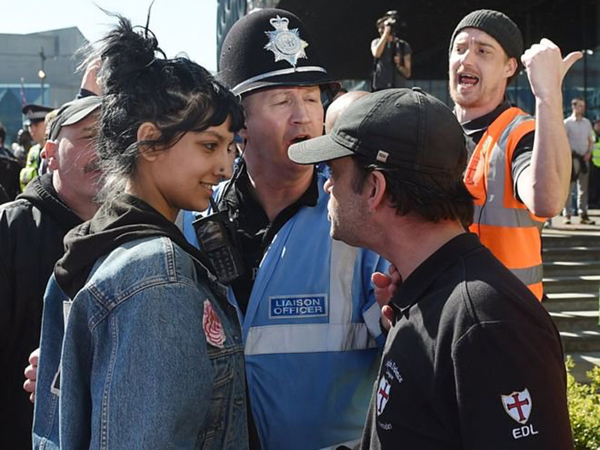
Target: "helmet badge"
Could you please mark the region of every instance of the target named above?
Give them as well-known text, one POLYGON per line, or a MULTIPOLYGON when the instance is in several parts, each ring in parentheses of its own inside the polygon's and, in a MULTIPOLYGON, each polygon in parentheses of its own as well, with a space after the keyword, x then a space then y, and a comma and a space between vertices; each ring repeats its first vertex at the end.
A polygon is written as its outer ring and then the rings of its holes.
POLYGON ((291 65, 295 67, 299 58, 307 58, 306 54, 304 50, 309 44, 300 38, 299 32, 297 28, 290 30, 288 28, 289 22, 289 18, 282 18, 278 15, 270 19, 270 23, 275 29, 275 31, 264 31, 270 40, 263 48, 273 52, 275 56, 275 62, 282 60, 288 61, 291 65))

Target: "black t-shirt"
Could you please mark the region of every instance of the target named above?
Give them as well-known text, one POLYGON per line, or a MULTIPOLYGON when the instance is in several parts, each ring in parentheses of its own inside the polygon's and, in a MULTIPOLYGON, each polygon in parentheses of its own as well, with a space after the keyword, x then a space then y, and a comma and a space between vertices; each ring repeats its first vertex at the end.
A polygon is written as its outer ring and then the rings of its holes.
POLYGON ((265 252, 271 243, 274 237, 284 224, 295 215, 302 206, 314 207, 317 203, 318 191, 316 172, 308 189, 297 201, 280 212, 272 223, 255 196, 245 166, 239 177, 222 201, 226 202, 232 211, 236 211, 236 236, 245 269, 245 274, 233 282, 232 286, 238 305, 245 314, 258 268, 265 252))
MULTIPOLYGON (((489 113, 461 124, 467 140, 467 148, 469 152, 469 159, 477 145, 488 128, 502 113, 511 107, 509 100, 504 100, 496 109, 489 113)), ((517 144, 511 161, 513 185, 514 192, 517 193, 516 197, 519 199, 517 191, 517 180, 522 171, 530 165, 533 148, 534 138, 534 131, 526 133, 517 144)))
POLYGON ((395 37, 391 42, 387 42, 381 57, 376 59, 373 77, 373 86, 374 90, 378 90, 390 88, 401 88, 406 86, 406 79, 399 71, 394 60, 397 54, 402 62, 405 55, 410 55, 412 52, 410 45, 405 41, 395 37))
POLYGON ((491 450, 522 449, 555 449, 568 450, 573 448, 566 399, 566 376, 560 339, 552 319, 528 289, 482 246, 475 234, 465 233, 451 240, 420 265, 399 288, 392 300, 397 319, 387 338, 379 374, 375 386, 361 448, 440 450, 456 449, 491 450))

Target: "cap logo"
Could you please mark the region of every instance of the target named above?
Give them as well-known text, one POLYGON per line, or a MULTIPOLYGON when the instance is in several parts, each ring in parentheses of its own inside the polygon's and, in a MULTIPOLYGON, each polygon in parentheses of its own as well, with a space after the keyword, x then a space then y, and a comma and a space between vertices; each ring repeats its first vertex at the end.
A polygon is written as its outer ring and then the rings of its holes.
POLYGON ((377 161, 384 163, 386 163, 389 156, 389 153, 385 152, 386 151, 379 150, 376 157, 377 161))
POLYGON ((275 57, 275 62, 285 60, 295 67, 299 58, 307 58, 306 54, 304 50, 309 44, 300 38, 299 32, 297 28, 290 30, 288 28, 289 22, 289 18, 282 18, 278 15, 270 19, 270 23, 275 29, 275 31, 264 31, 269 38, 269 42, 264 47, 265 50, 273 51, 275 57))

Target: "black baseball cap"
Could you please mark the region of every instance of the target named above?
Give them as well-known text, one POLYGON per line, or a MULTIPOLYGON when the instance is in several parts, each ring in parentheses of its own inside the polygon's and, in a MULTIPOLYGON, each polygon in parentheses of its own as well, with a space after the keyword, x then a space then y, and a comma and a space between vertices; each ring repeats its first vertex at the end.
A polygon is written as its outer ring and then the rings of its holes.
POLYGON ((69 126, 77 123, 86 118, 90 114, 100 108, 102 101, 100 96, 87 96, 64 104, 59 110, 56 117, 52 122, 50 126, 49 140, 56 140, 62 127, 69 126))
POLYGON ((53 108, 47 106, 34 104, 26 104, 22 109, 22 114, 26 116, 29 122, 32 123, 44 121, 46 116, 49 112, 53 111, 53 108))
POLYGON ((454 174, 466 159, 465 141, 462 128, 449 108, 436 98, 415 87, 411 89, 388 89, 369 94, 353 102, 340 116, 330 134, 291 145, 288 150, 290 159, 299 164, 313 164, 343 157, 359 154, 385 165, 433 174, 441 173, 454 174))
POLYGON ((284 10, 272 8, 266 8, 254 11, 236 22, 229 31, 223 43, 220 56, 218 77, 238 95, 265 88, 283 86, 293 86, 338 85, 330 75, 318 55, 316 45, 309 35, 304 25, 296 15, 284 10))

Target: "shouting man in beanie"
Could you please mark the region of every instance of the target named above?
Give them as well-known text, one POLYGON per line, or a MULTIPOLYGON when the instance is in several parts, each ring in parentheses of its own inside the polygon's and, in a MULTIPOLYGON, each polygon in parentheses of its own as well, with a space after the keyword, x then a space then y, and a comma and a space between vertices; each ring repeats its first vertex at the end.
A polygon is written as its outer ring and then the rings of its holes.
POLYGON ((455 113, 466 134, 470 158, 465 176, 465 183, 475 199, 474 221, 470 230, 479 235, 482 242, 541 300, 543 295, 540 227, 547 218, 560 213, 568 194, 571 169, 570 147, 562 120, 562 97, 561 86, 565 73, 581 56, 580 52, 569 54, 563 61, 559 47, 545 38, 524 53, 521 32, 512 20, 500 12, 489 10, 477 10, 464 17, 455 29, 450 42, 449 81, 451 96, 455 104, 455 113), (505 94, 508 83, 519 71, 522 63, 525 67, 536 102, 536 120, 519 109, 510 105, 505 94))
POLYGON ((394 264, 403 280, 386 309, 394 324, 388 335, 373 396, 361 448, 366 449, 558 449, 573 449, 566 399, 566 378, 560 337, 548 313, 529 290, 481 244, 475 235, 464 231, 473 218, 473 200, 462 179, 467 157, 462 129, 449 109, 442 102, 416 89, 392 89, 371 94, 352 103, 340 117, 329 135, 292 145, 289 150, 290 159, 302 164, 327 163, 332 173, 324 188, 330 195, 328 207, 332 236, 354 246, 363 246, 377 252, 394 264))
MULTIPOLYGON (((322 170, 290 161, 287 153, 289 145, 322 135, 324 111, 320 95, 334 83, 317 54, 317 46, 300 20, 288 11, 264 8, 244 17, 234 25, 225 39, 220 60, 220 77, 241 97, 246 113, 246 124, 241 133, 244 143, 244 153, 232 181, 217 193, 219 209, 229 211, 237 224, 236 238, 245 273, 232 283, 229 293, 240 313, 244 335, 249 403, 256 430, 251 447, 269 449, 317 449, 360 439, 378 363, 378 345, 383 343, 379 322, 380 310, 374 298, 370 274, 388 265, 377 254, 331 241, 326 207, 328 196, 323 189, 326 177, 322 170)), ((194 240, 194 232, 189 229, 190 217, 186 216, 184 228, 189 239, 194 240)))

